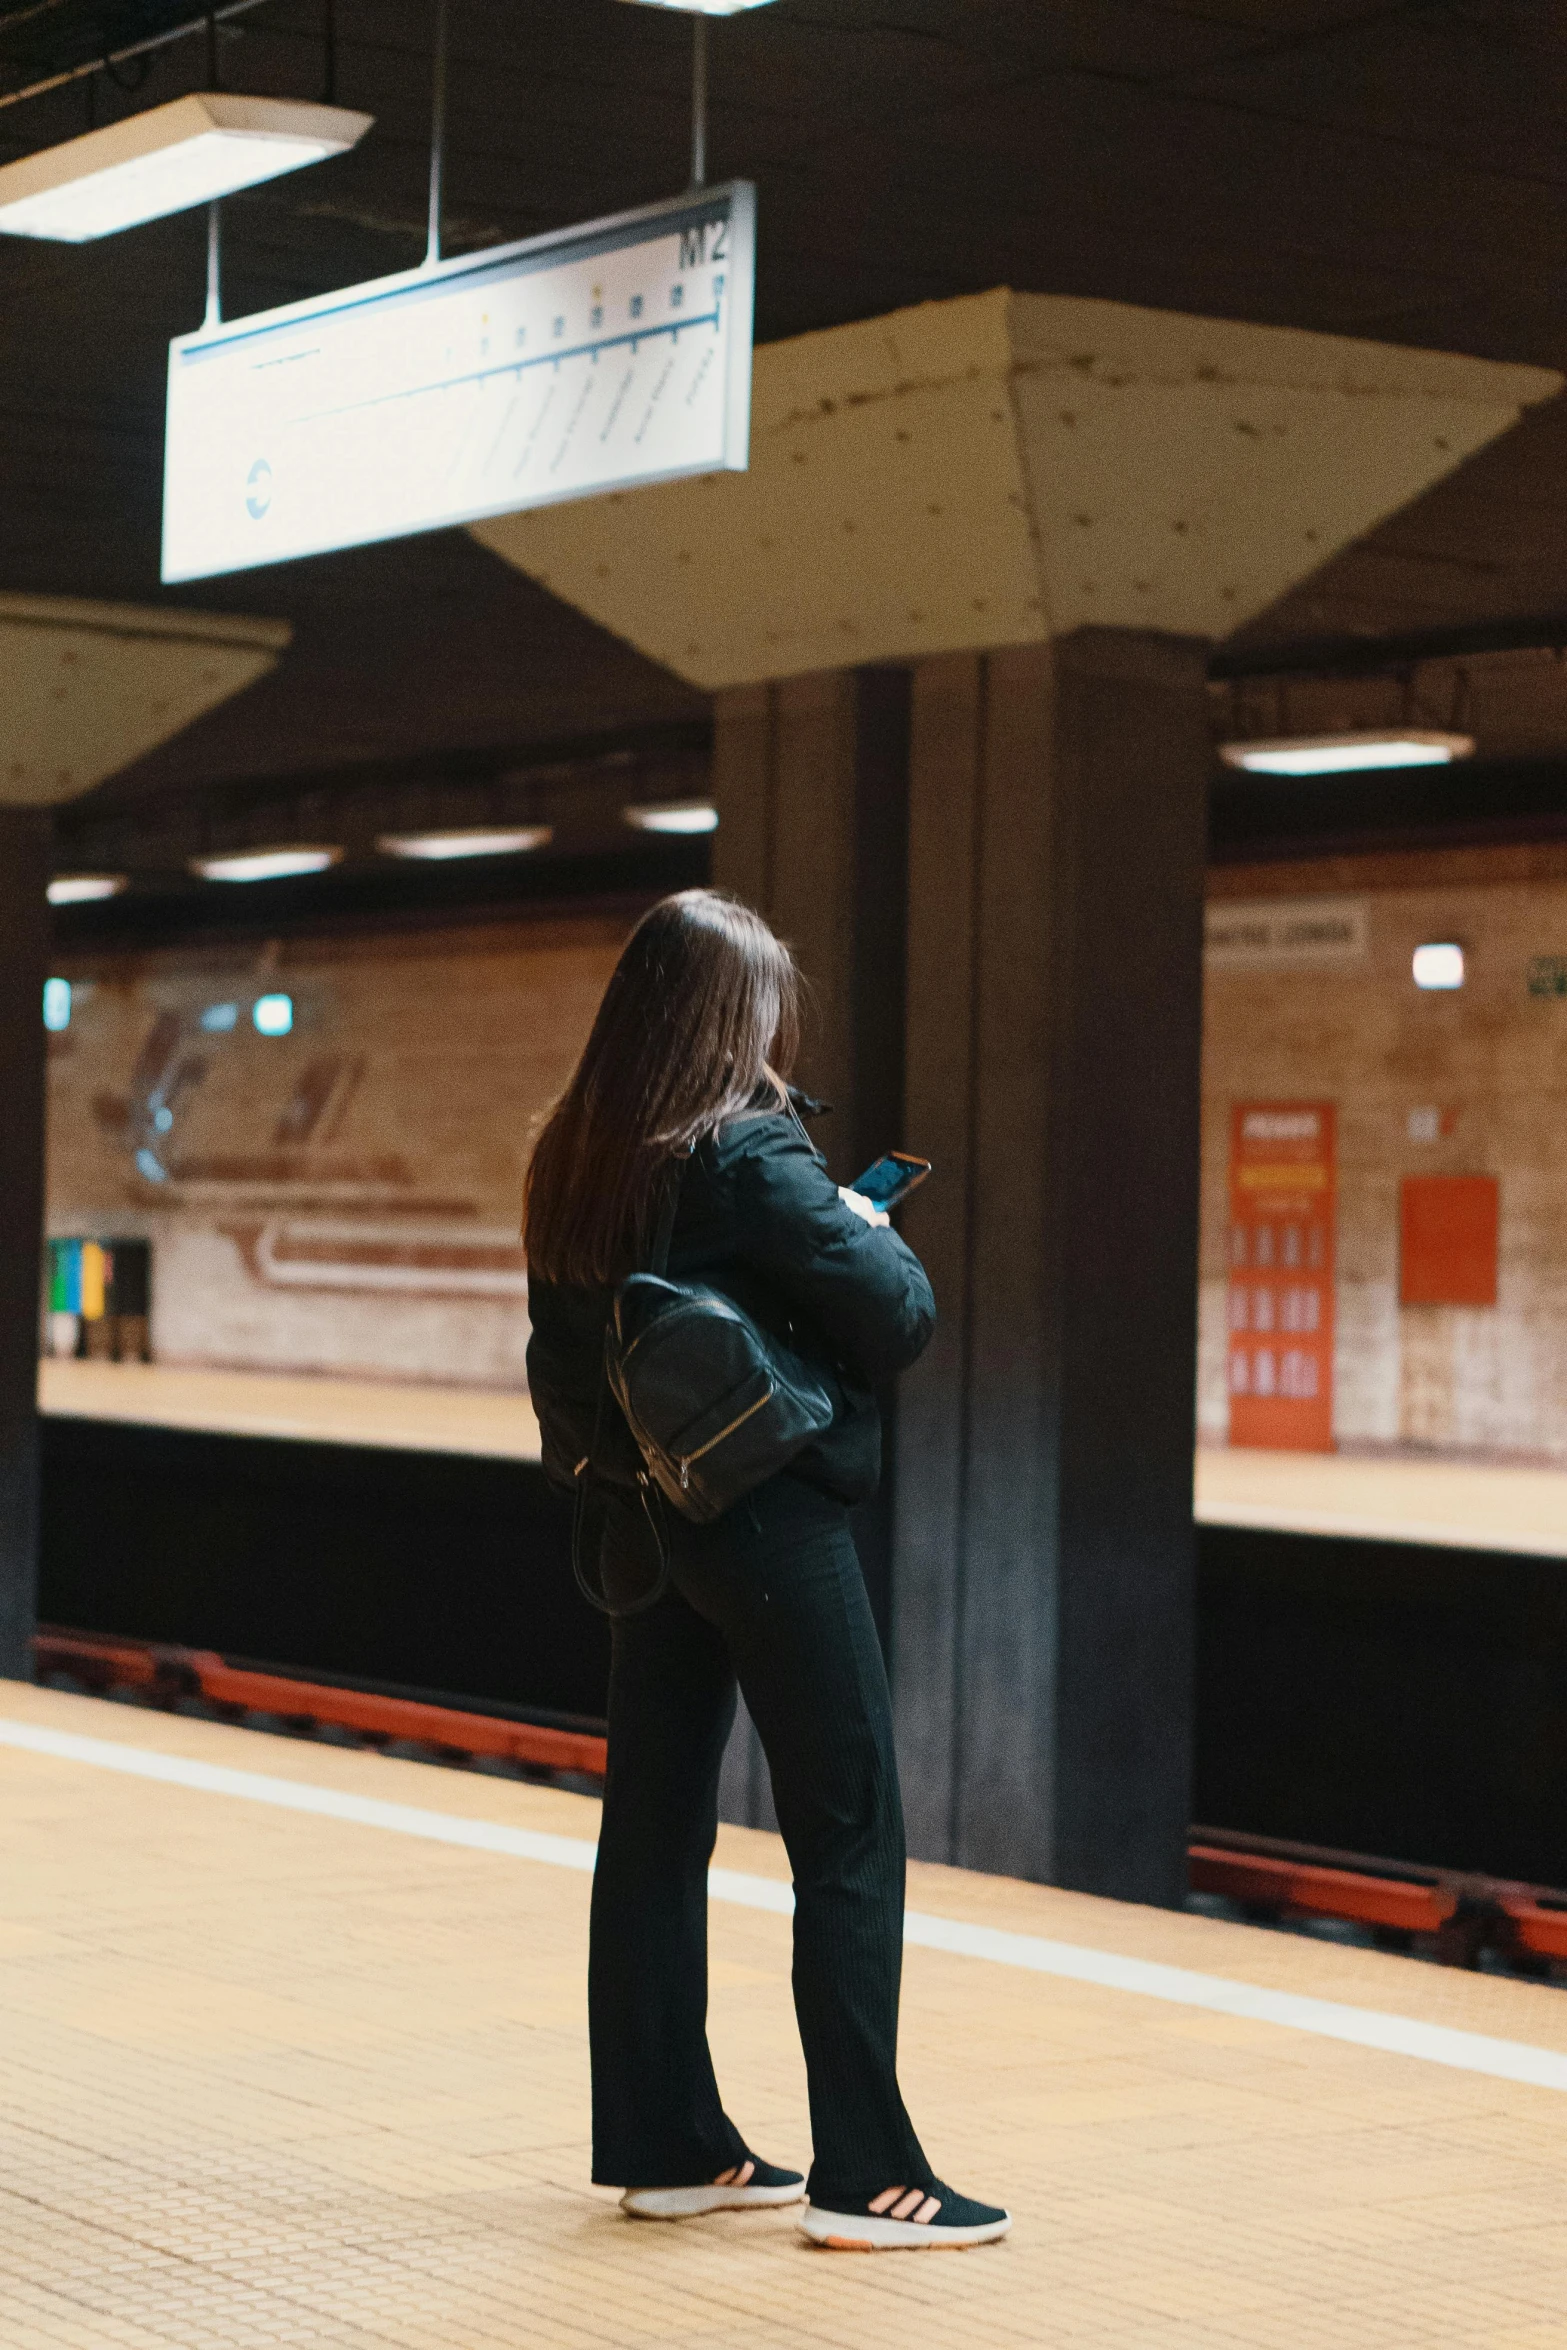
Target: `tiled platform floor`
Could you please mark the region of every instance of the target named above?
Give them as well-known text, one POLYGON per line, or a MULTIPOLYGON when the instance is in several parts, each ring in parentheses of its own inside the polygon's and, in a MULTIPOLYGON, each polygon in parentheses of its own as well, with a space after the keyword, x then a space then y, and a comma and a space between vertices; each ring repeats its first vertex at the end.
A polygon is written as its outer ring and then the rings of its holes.
MULTIPOLYGON (((966 2350, 969 2345, 1093 2344, 1107 2350, 1567 2349, 1567 2095, 920 1947, 907 1958, 904 2077, 937 2167, 959 2184, 1006 2194, 1018 2217, 1007 2245, 967 2256, 851 2258, 809 2251, 782 2214, 638 2227, 588 2184, 583 1968, 589 1879, 573 1871, 0 1748, 0 2341, 7 2350, 641 2350, 966 2350)), ((923 1868, 910 1890, 917 1908, 1567 2051, 1567 1992, 923 1868)), ((452 1814, 582 1838, 594 1832, 589 1800, 0 1684, 0 1717, 452 1814)), ((715 1904, 714 2038, 731 2108, 762 2150, 782 2159, 806 2154, 803 2084, 789 2007, 787 1919, 715 1904)), ((726 1831, 719 1861, 760 1876, 783 1873, 772 1839, 726 1831)))
POLYGON ((44 1359, 39 1366, 38 1401, 43 1413, 197 1431, 539 1461, 541 1441, 538 1422, 526 1394, 473 1387, 183 1366, 44 1359))
POLYGON ((1298 1453, 1203 1447, 1195 1459, 1195 1513, 1199 1523, 1276 1529, 1298 1533, 1567 1557, 1567 1469, 1390 1453, 1298 1453))

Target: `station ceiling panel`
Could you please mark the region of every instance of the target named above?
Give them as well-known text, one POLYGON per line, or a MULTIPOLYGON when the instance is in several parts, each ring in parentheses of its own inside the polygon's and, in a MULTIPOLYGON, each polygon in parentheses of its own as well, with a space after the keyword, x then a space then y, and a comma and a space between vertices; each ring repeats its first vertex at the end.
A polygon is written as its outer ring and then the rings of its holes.
MULTIPOLYGON (((780 0, 710 27, 710 171, 759 183, 758 340, 770 344, 1000 287, 1552 368, 1567 365, 1567 60, 1554 13, 1523 0, 1386 12, 1341 0, 1076 0, 780 0)), ((482 740, 523 746, 601 726, 700 716, 702 695, 463 538, 440 535, 248 579, 237 608, 292 621, 294 652, 244 709, 209 717, 111 787, 155 792, 482 740)), ((0 591, 155 603, 166 347, 202 316, 205 222, 187 214, 70 255, 0 240, 0 591)), ((684 184, 689 153, 690 27, 677 12, 604 0, 518 0, 514 7, 453 9, 446 227, 451 251, 522 237, 667 195, 684 184)), ((1248 622, 1239 640, 1258 648, 1422 630, 1567 624, 1567 403, 1555 399, 1356 540, 1248 622)), ((430 11, 424 0, 340 0, 336 100, 377 118, 355 153, 225 206, 224 308, 236 316, 412 266, 425 245, 430 11)), ((111 32, 169 22, 169 0, 56 0, 0 7, 0 161, 82 133, 91 118, 85 82, 4 105, 46 50, 63 71, 111 32)), ((222 86, 314 101, 329 79, 322 0, 264 0, 218 25, 222 86)), ((97 120, 108 121, 202 85, 206 43, 179 39, 96 81, 97 120)), ((235 609, 231 583, 218 583, 213 608, 235 609)))

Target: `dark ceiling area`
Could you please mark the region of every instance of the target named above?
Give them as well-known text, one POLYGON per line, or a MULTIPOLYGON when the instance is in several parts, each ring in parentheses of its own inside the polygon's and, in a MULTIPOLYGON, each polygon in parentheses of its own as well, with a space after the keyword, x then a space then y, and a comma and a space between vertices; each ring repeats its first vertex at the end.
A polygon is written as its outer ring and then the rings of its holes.
MULTIPOLYGON (((1567 367, 1567 0, 1163 0, 783 0, 712 26, 710 174, 759 182, 758 339, 767 340, 990 286, 1081 294, 1567 367)), ((453 532, 164 593, 156 577, 166 343, 200 321, 205 219, 193 213, 80 248, 0 238, 0 588, 286 615, 296 643, 276 674, 104 788, 101 804, 457 754, 501 767, 568 742, 701 724, 705 699, 453 532)), ((523 236, 677 191, 687 175, 690 31, 681 15, 615 0, 453 0, 446 234, 450 251, 523 236)), ((232 90, 339 100, 376 118, 357 150, 225 206, 224 308, 231 317, 412 265, 424 250, 431 0, 338 0, 333 78, 322 0, 257 0, 218 26, 219 79, 232 90)), ((1303 641, 1497 627, 1567 633, 1567 401, 1557 401, 1282 602, 1229 650, 1261 659, 1303 641)), ((169 0, 36 0, 0 11, 0 160, 205 85, 206 41, 183 38, 11 105, 8 93, 189 13, 169 0)))
MULTIPOLYGON (((0 12, 0 104, 109 63, 118 86, 135 89, 145 68, 144 55, 152 46, 188 29, 197 12, 190 0, 27 0, 0 12)), ((253 0, 228 0, 231 9, 257 4, 253 0)))

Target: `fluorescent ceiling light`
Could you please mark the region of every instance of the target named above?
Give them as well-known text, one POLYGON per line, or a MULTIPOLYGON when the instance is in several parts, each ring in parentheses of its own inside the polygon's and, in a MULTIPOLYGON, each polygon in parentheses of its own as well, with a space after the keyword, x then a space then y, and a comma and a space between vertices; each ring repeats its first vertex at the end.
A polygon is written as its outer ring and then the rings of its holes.
POLYGON ((684 13, 718 16, 729 16, 757 6, 769 4, 769 0, 639 0, 639 4, 659 6, 684 13))
POLYGON ((315 874, 335 864, 343 853, 337 847, 287 846, 190 860, 190 870, 202 878, 214 881, 245 883, 315 874))
POLYGON ((1421 944, 1415 949, 1412 960, 1412 973, 1416 986, 1423 990, 1450 990, 1462 988, 1465 980, 1465 957, 1461 946, 1451 942, 1421 944))
POLYGON ((178 99, 0 167, 0 233, 80 243, 202 205, 354 147, 374 118, 344 109, 289 100, 208 93, 178 99))
POLYGON ((55 876, 47 885, 47 899, 52 906, 100 901, 114 896, 126 888, 126 877, 122 875, 94 874, 70 874, 55 876))
POLYGON ((543 824, 509 829, 472 828, 380 836, 377 845, 385 853, 400 857, 436 861, 520 853, 547 845, 552 837, 552 828, 543 824))
POLYGON ((42 993, 42 1015, 44 1028, 51 1033, 60 1033, 69 1028, 72 1008, 72 984, 64 977, 52 976, 45 980, 42 993))
POLYGON ((1360 731, 1337 735, 1229 743, 1220 746, 1220 758, 1229 766, 1255 773, 1297 776, 1446 764, 1472 755, 1475 745, 1473 737, 1432 731, 1401 729, 1360 731))
POLYGON ((238 1004, 233 1002, 219 1002, 207 1006, 200 1015, 200 1025, 203 1031, 210 1033, 229 1033, 236 1027, 238 1018, 238 1004))
POLYGON ((268 993, 257 998, 253 1007, 253 1024, 257 1032, 266 1036, 280 1036, 289 1034, 293 1029, 294 1009, 291 997, 285 993, 268 993))
POLYGON ((689 835, 708 833, 716 829, 719 821, 717 809, 710 801, 692 801, 658 803, 624 807, 623 814, 626 822, 637 828, 659 833, 689 835))

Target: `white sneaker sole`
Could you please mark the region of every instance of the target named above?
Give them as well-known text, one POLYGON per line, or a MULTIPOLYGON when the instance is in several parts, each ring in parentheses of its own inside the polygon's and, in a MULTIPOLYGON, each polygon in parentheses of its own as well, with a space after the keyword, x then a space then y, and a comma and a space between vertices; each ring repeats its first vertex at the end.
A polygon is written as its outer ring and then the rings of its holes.
POLYGON ((714 2185, 673 2188, 628 2190, 621 2198, 621 2208, 630 2216, 643 2219, 673 2221, 719 2211, 775 2207, 794 2203, 804 2199, 804 2180, 780 2186, 732 2186, 714 2185))
POLYGON ((883 2250, 966 2249, 997 2241, 1008 2233, 1013 2222, 1009 2213, 998 2220, 967 2228, 937 2226, 870 2215, 853 2215, 808 2208, 797 2224, 806 2237, 823 2248, 840 2251, 874 2252, 883 2250))

